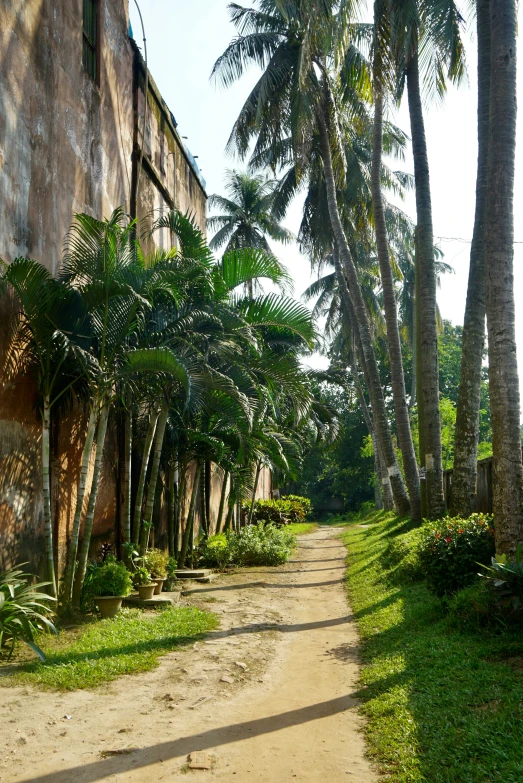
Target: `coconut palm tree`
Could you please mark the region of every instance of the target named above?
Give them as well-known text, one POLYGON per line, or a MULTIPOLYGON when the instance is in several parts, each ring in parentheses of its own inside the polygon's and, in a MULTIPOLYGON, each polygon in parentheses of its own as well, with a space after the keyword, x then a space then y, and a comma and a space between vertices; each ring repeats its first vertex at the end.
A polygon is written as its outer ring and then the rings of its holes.
POLYGON ((488 332, 489 376, 493 441, 493 506, 495 519, 496 545, 497 552, 511 554, 523 539, 522 499, 523 477, 521 452, 519 380, 516 353, 515 326, 515 308, 513 282, 513 253, 514 225, 513 202, 516 131, 516 58, 517 12, 515 0, 495 0, 490 7, 491 56, 490 79, 490 120, 486 196, 488 205, 485 222, 486 307, 488 332))
POLYGON ((467 296, 464 320, 460 384, 457 405, 452 490, 450 508, 451 514, 469 516, 475 509, 479 428, 480 394, 485 336, 485 248, 484 241, 490 112, 490 0, 477 0, 476 8, 478 61, 478 163, 476 185, 476 208, 471 248, 467 296))
POLYGON ((259 10, 231 5, 231 16, 240 33, 213 67, 213 75, 220 75, 225 86, 240 77, 249 64, 255 63, 265 70, 245 103, 235 124, 230 142, 243 156, 248 152, 252 138, 256 139, 254 156, 270 150, 281 160, 282 145, 290 138, 290 144, 286 149, 286 160, 292 155, 299 178, 307 171, 315 134, 319 135, 330 220, 334 236, 349 285, 360 329, 362 345, 368 369, 371 396, 377 431, 389 473, 398 510, 402 513, 409 511, 409 501, 396 460, 371 334, 357 273, 344 230, 337 202, 337 184, 344 180, 346 171, 344 155, 339 143, 338 103, 336 99, 336 84, 327 65, 336 21, 332 13, 333 3, 298 0, 286 4, 284 13, 278 2, 263 2, 259 10))
POLYGON ((461 17, 453 0, 391 0, 386 9, 389 44, 396 71, 396 96, 400 99, 406 83, 410 120, 415 179, 417 222, 417 258, 419 266, 419 307, 420 327, 418 335, 420 341, 419 366, 421 385, 417 392, 423 396, 422 405, 423 416, 419 423, 424 447, 420 457, 426 473, 427 513, 429 517, 436 518, 444 513, 439 402, 437 319, 436 308, 436 284, 430 179, 422 100, 422 81, 429 93, 445 94, 447 79, 458 83, 464 75, 464 50, 460 35, 461 17), (420 74, 420 63, 426 65, 426 69, 420 74))

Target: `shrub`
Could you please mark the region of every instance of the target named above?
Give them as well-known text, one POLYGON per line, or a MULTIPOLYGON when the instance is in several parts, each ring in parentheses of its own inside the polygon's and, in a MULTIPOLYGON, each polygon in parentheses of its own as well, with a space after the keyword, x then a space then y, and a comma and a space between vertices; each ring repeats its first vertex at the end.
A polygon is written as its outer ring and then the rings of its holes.
POLYGON ((111 558, 102 564, 93 564, 89 570, 84 583, 84 601, 88 602, 97 596, 128 596, 132 589, 132 581, 130 573, 124 564, 111 558))
POLYGON ((494 554, 494 533, 491 517, 483 514, 474 514, 467 519, 447 517, 431 525, 430 530, 421 543, 419 554, 420 562, 430 588, 439 596, 455 592, 471 584, 477 578, 478 564, 488 564, 494 554))
POLYGON ((142 559, 142 564, 150 573, 153 579, 159 579, 167 577, 167 571, 169 559, 168 555, 160 550, 152 548, 148 550, 142 559))
POLYGON ((493 557, 490 566, 483 566, 483 572, 479 575, 490 590, 498 609, 502 611, 508 619, 519 619, 523 613, 523 552, 522 545, 518 544, 514 560, 510 561, 505 555, 493 557))
POLYGON ((38 591, 50 583, 40 583, 31 585, 27 582, 33 576, 22 571, 23 564, 9 571, 0 574, 0 650, 4 647, 9 647, 8 659, 12 655, 15 644, 19 639, 30 647, 41 659, 45 661, 45 655, 34 640, 37 633, 46 630, 56 633, 56 629, 49 618, 53 613, 50 605, 55 599, 50 596, 38 591))
POLYGON ((152 580, 152 576, 148 570, 145 566, 137 567, 132 576, 132 582, 135 587, 151 584, 152 580))
POLYGON ((244 566, 263 565, 278 565, 286 562, 295 544, 295 537, 287 531, 278 528, 272 525, 264 525, 260 523, 245 528, 239 532, 228 537, 231 551, 231 562, 244 566))
POLYGON ((304 521, 311 512, 312 508, 311 502, 308 498, 292 495, 288 495, 276 500, 259 500, 255 502, 253 513, 253 522, 256 523, 272 524, 278 526, 282 526, 291 523, 299 523, 304 521))
POLYGON ((230 564, 232 552, 230 542, 235 534, 230 534, 220 533, 204 540, 200 546, 199 553, 201 563, 207 567, 223 569, 230 564))

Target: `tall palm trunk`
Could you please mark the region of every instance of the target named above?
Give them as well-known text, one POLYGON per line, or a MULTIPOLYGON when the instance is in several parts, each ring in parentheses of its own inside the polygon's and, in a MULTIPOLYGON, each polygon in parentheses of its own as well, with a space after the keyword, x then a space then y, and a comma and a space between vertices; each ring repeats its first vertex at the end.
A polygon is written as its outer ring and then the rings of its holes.
MULTIPOLYGON (((376 475, 383 492, 383 502, 385 510, 389 511, 394 508, 394 504, 389 475, 384 462, 380 441, 368 410, 356 369, 351 364, 351 370, 357 387, 364 418, 368 417, 369 432, 371 432, 375 449, 376 475)), ((342 304, 342 313, 346 318, 354 336, 354 343, 361 367, 363 371, 367 390, 370 386, 368 373, 362 348, 359 330, 352 301, 350 296, 345 277, 342 271, 337 249, 334 248, 333 256, 336 276, 342 304)))
POLYGON ((180 550, 181 542, 180 538, 181 530, 181 524, 182 514, 185 507, 185 497, 187 477, 187 467, 185 463, 178 467, 179 478, 179 486, 177 494, 177 500, 175 512, 175 556, 178 557, 180 550))
POLYGON ((436 285, 431 197, 428 157, 421 98, 418 54, 411 58, 407 70, 407 87, 414 163, 417 219, 417 237, 420 279, 419 292, 419 305, 421 317, 421 351, 417 358, 420 366, 422 383, 418 390, 418 396, 423 395, 427 514, 431 519, 443 516, 445 509, 443 486, 441 431, 439 403, 439 380, 436 285))
POLYGON ((490 99, 490 0, 477 0, 478 76, 478 162, 476 186, 476 207, 470 259, 467 298, 464 320, 460 383, 457 407, 452 490, 450 510, 453 515, 469 516, 475 509, 476 488, 482 365, 485 337, 485 259, 484 236, 487 177, 490 99))
POLYGON ((179 566, 183 569, 189 548, 189 545, 192 540, 197 499, 200 485, 200 477, 202 467, 198 461, 192 488, 191 499, 186 524, 182 540, 182 545, 180 555, 179 566))
POLYGON ((513 253, 514 225, 513 202, 517 111, 516 100, 516 48, 517 16, 515 0, 497 0, 491 3, 491 57, 490 116, 485 233, 486 299, 489 354, 489 372, 493 443, 493 506, 495 522, 496 549, 498 553, 513 553, 518 542, 523 541, 522 494, 523 478, 521 448, 519 383, 515 334, 515 308, 513 284, 513 253))
POLYGON ((148 546, 150 532, 156 495, 156 489, 161 457, 163 443, 165 434, 169 411, 169 405, 167 401, 164 401, 159 416, 155 435, 153 460, 150 474, 142 525, 140 535, 140 555, 143 556, 148 546))
POLYGON ((364 359, 368 374, 369 391, 376 430, 391 483, 395 504, 399 514, 407 514, 411 509, 401 474, 397 463, 377 364, 367 314, 356 271, 342 225, 336 198, 336 187, 333 169, 329 135, 325 120, 322 116, 318 115, 321 148, 330 220, 336 244, 346 276, 359 330, 364 359))
POLYGON ((382 286, 389 358, 390 362, 392 390, 398 439, 403 461, 410 502, 412 520, 417 523, 421 522, 420 487, 418 466, 412 438, 409 413, 406 396, 404 373, 394 285, 390 259, 381 183, 383 122, 383 99, 381 88, 376 88, 374 97, 375 103, 371 185, 377 250, 382 286))
POLYGON ((178 476, 178 471, 177 464, 171 461, 169 464, 168 491, 168 550, 171 557, 175 557, 175 529, 176 511, 178 476))
POLYGON ((255 474, 255 479, 252 494, 247 524, 250 525, 252 524, 252 520, 256 498, 256 494, 261 470, 261 460, 258 460, 257 462, 255 474))
POLYGON ((109 414, 109 406, 107 403, 103 408, 100 417, 96 435, 96 446, 93 476, 87 512, 85 520, 81 546, 78 561, 78 567, 75 579, 73 595, 73 601, 76 605, 80 603, 81 592, 86 571, 97 497, 101 473, 103 452, 107 429, 109 414))
POLYGON ((391 511, 393 507, 392 494, 388 476, 386 474, 385 483, 382 483, 382 476, 381 463, 378 443, 370 412, 367 405, 364 394, 363 389, 358 376, 356 367, 352 365, 350 367, 358 395, 363 417, 372 440, 374 454, 375 472, 375 504, 378 511, 384 508, 391 511), (386 483, 388 486, 388 493, 383 492, 386 483), (387 496, 387 506, 385 506, 385 493, 387 496))
POLYGON ((227 487, 229 474, 228 470, 224 470, 220 499, 219 507, 216 526, 216 534, 221 532, 223 516, 227 491, 227 487))
POLYGON ((124 448, 123 471, 123 496, 121 526, 122 540, 125 545, 131 542, 131 485, 132 475, 131 471, 132 459, 132 399, 129 393, 126 396, 126 407, 124 415, 124 448))
POLYGON ((132 540, 135 545, 138 545, 140 538, 143 498, 150 455, 157 425, 159 414, 159 410, 154 410, 151 412, 143 450, 142 461, 135 503, 132 536, 132 540))
MULTIPOLYGON (((425 457, 426 453, 425 444, 424 405, 424 399, 423 394, 417 393, 418 432, 419 456, 419 462, 423 475, 423 479, 420 483, 421 497, 421 512, 424 519, 427 515, 427 495, 425 457)), ((421 389, 422 385, 422 367, 419 358, 421 351, 421 320, 420 291, 419 256, 416 238, 415 265, 415 338, 414 351, 417 358, 416 363, 416 369, 417 389, 421 389)))
POLYGON ((62 592, 62 599, 65 604, 71 602, 73 586, 75 566, 78 548, 81 519, 86 492, 87 478, 99 412, 98 400, 94 400, 91 404, 82 457, 80 475, 78 484, 76 505, 70 540, 67 552, 66 564, 62 592))
POLYGON ((42 421, 42 471, 43 493, 43 507, 47 580, 50 582, 49 589, 52 596, 56 597, 56 576, 54 559, 53 538, 53 533, 51 509, 50 470, 50 400, 48 395, 46 395, 43 402, 42 421))

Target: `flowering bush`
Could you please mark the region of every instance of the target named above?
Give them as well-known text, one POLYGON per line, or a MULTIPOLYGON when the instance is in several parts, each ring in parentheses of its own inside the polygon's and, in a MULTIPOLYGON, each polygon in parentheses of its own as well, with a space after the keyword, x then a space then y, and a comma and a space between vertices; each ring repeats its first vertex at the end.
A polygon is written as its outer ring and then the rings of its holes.
POLYGON ((419 558, 429 586, 438 596, 456 592, 470 584, 476 579, 480 564, 489 565, 495 550, 492 517, 482 514, 473 514, 467 519, 447 517, 434 523, 420 545, 419 558))

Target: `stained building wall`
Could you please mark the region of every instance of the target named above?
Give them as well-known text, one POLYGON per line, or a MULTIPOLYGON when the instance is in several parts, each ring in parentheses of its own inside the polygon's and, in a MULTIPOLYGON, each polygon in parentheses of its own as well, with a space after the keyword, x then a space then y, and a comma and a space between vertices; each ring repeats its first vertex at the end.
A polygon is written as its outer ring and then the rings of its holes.
MULTIPOLYGON (((94 80, 83 67, 83 0, 0 0, 0 257, 8 262, 25 255, 44 263, 54 275, 59 270, 64 238, 75 212, 83 212, 105 219, 119 206, 146 223, 174 207, 191 215, 205 232, 206 192, 198 168, 177 132, 175 119, 150 74, 148 79, 146 124, 144 128, 146 68, 138 48, 129 37, 128 0, 98 0, 99 24, 98 75, 94 80)), ((6 365, 16 303, 7 293, 0 301, 0 569, 27 560, 35 572, 44 574, 44 551, 38 398, 33 378, 6 365)), ((57 563, 62 567, 76 501, 76 487, 86 424, 83 412, 75 408, 54 418, 52 437, 52 506, 57 563)), ((110 419, 92 541, 117 538, 119 506, 119 464, 117 424, 114 416, 110 419)), ((165 542, 167 507, 164 476, 160 476, 159 501, 155 516, 158 542, 165 542)), ((215 518, 219 502, 219 477, 213 478, 210 505, 215 518)), ((172 239, 166 229, 154 236, 155 245, 169 247, 172 239)), ((145 249, 154 247, 151 239, 145 249)))

